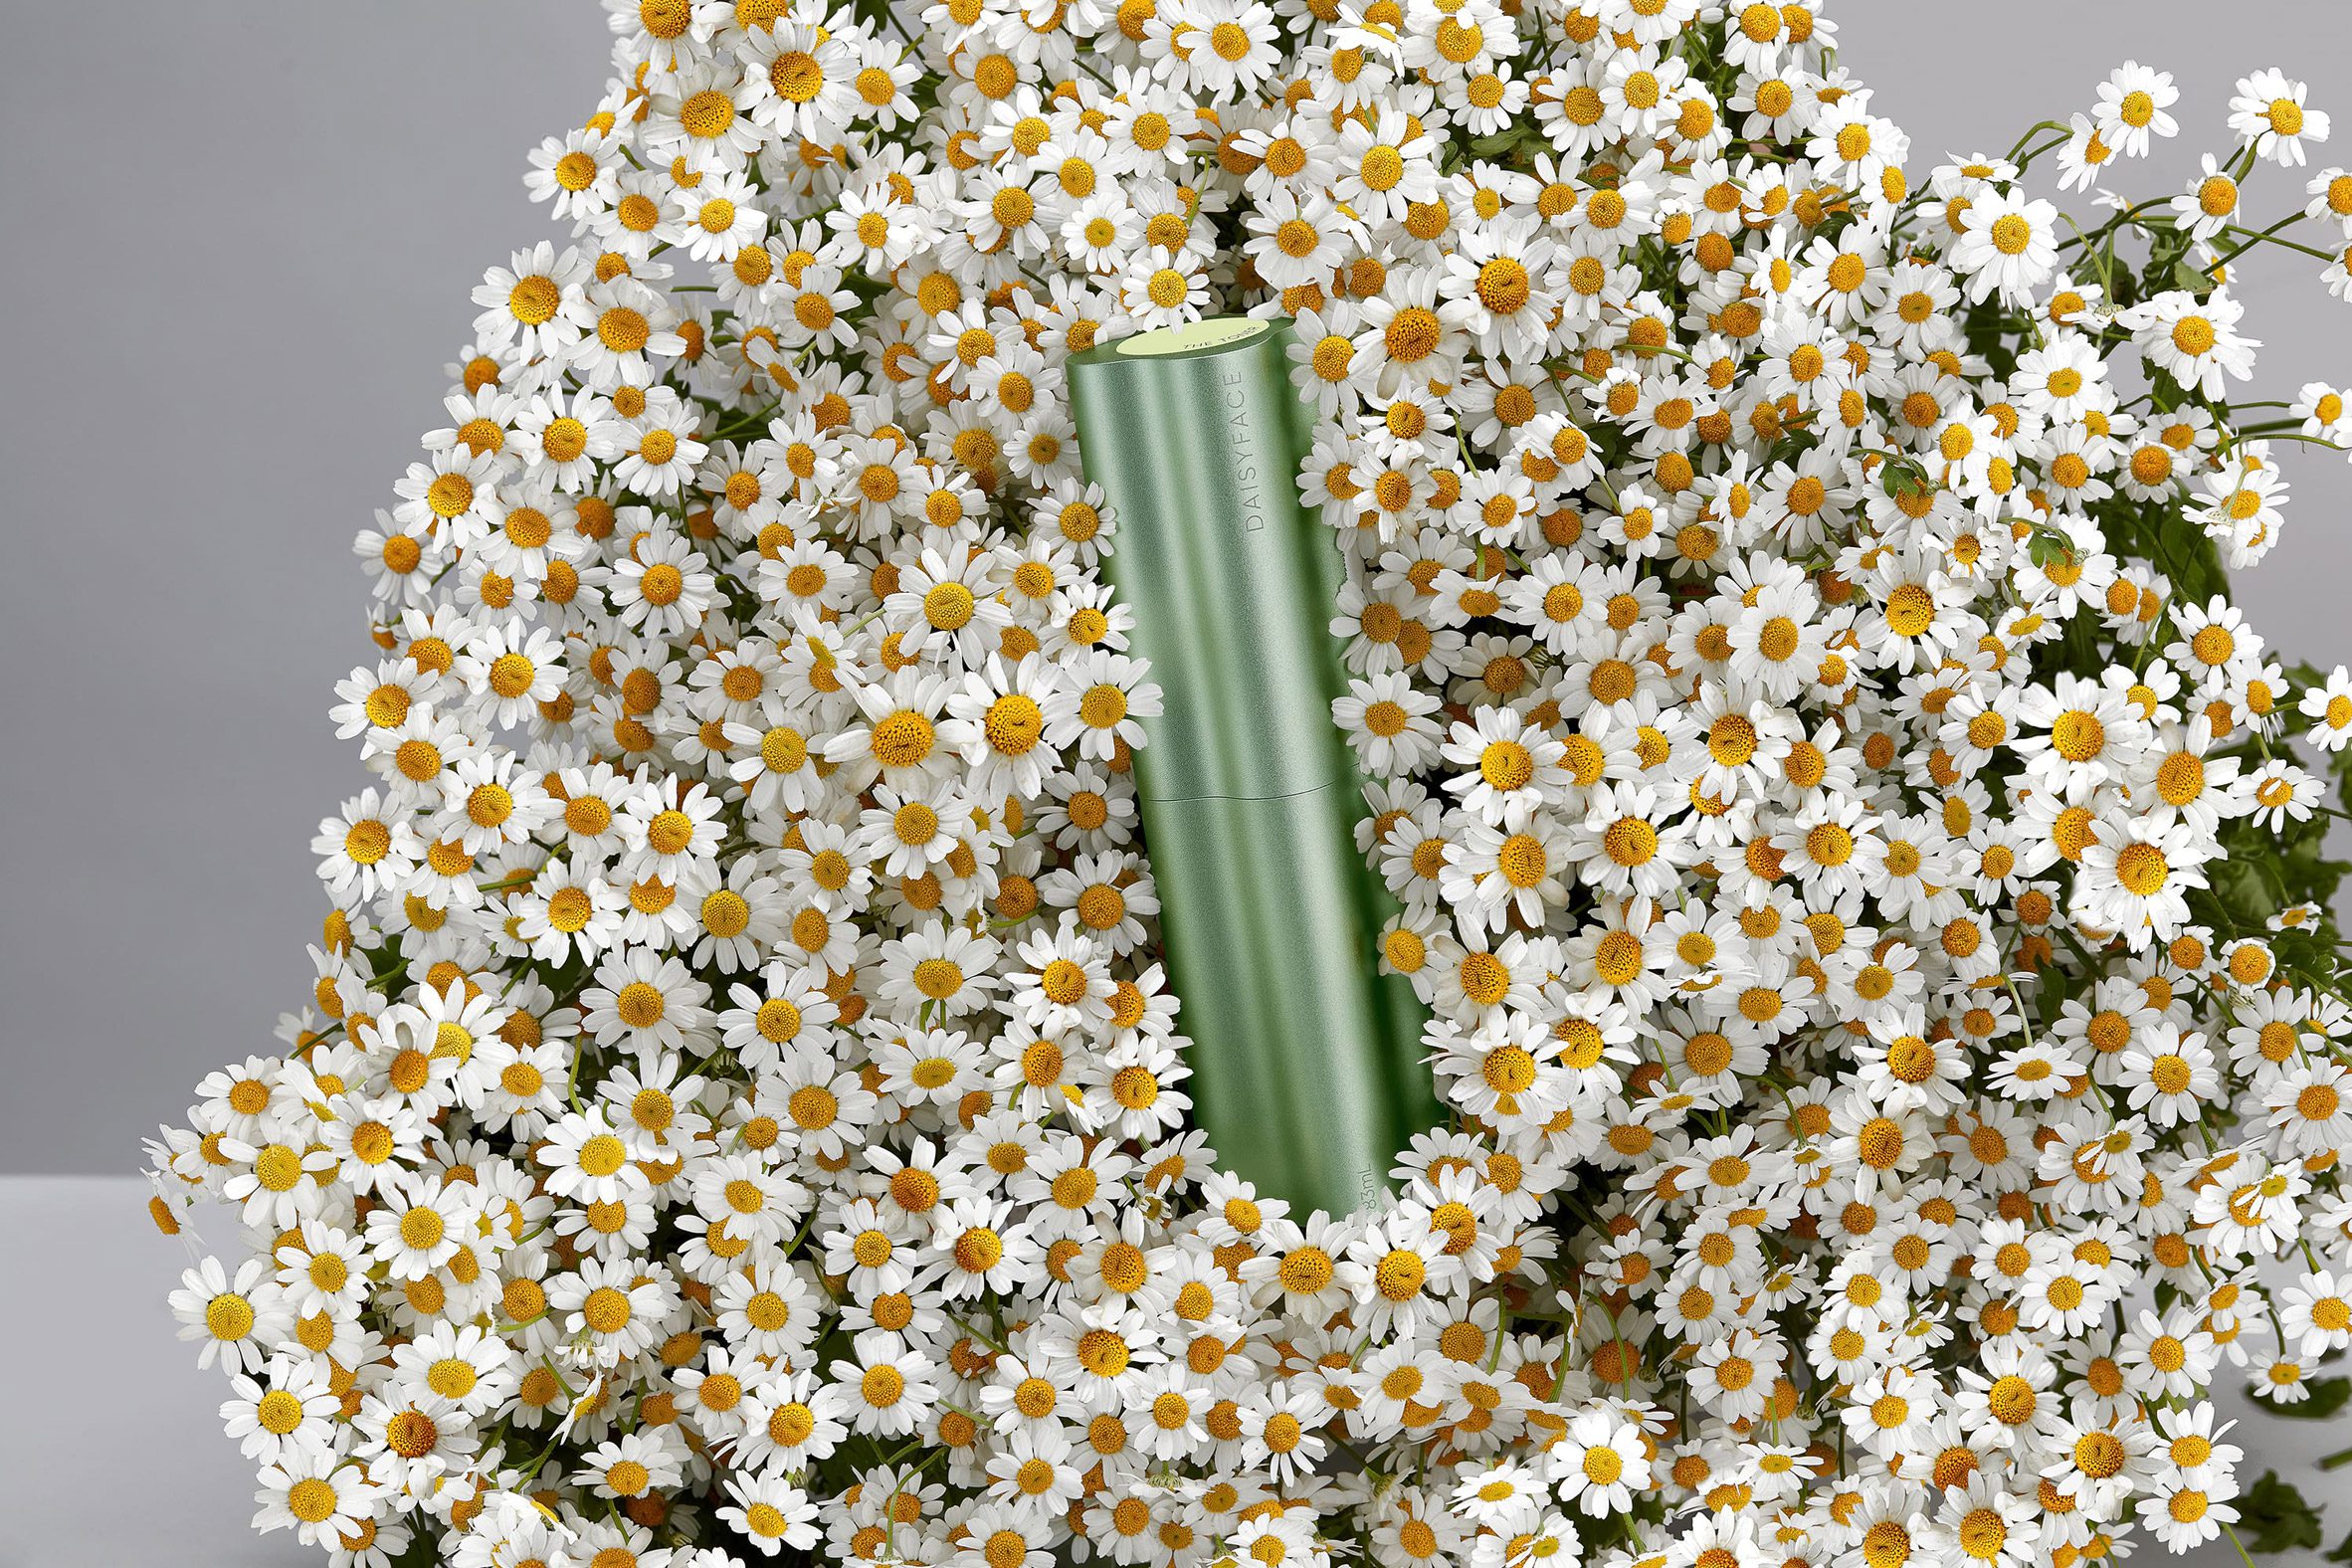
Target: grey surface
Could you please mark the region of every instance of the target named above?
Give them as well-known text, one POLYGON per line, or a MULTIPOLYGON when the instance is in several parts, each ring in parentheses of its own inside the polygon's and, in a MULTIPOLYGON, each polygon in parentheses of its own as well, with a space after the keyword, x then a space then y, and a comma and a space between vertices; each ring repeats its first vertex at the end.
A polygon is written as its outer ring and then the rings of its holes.
MULTIPOLYGON (((220 1428, 217 1412, 229 1389, 219 1368, 197 1369, 197 1346, 179 1341, 166 1297, 192 1260, 183 1241, 161 1237, 144 1213, 149 1189, 138 1178, 0 1177, 0 1251, 9 1284, 0 1290, 0 1343, 9 1346, 9 1417, 0 1426, 0 1568, 318 1568, 325 1558, 285 1532, 266 1538, 252 1535, 254 1470, 220 1428)), ((234 1216, 223 1210, 207 1228, 218 1249, 235 1242, 234 1216)))

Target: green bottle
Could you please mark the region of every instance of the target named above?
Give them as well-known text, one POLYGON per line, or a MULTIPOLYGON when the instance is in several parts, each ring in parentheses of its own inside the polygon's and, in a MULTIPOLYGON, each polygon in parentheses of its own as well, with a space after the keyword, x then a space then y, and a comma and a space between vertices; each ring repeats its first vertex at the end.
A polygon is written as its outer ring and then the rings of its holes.
POLYGON ((1229 316, 1144 332, 1071 356, 1068 375, 1084 470, 1115 509, 1117 531, 1104 570, 1135 619, 1131 651, 1148 659, 1164 699, 1135 763, 1139 808, 1159 896, 1167 967, 1189 1048, 1195 1115, 1223 1165, 1295 1208, 1343 1214, 1377 1199, 1409 1137, 1443 1120, 1421 1045, 1425 1013, 1407 980, 1376 971, 1378 929, 1395 906, 1355 846, 1352 830, 1366 810, 1352 754, 1331 718, 1331 701, 1345 690, 1338 644, 1327 628, 1344 571, 1336 538, 1300 501, 1295 478, 1311 444, 1313 411, 1288 380, 1288 321, 1229 316))

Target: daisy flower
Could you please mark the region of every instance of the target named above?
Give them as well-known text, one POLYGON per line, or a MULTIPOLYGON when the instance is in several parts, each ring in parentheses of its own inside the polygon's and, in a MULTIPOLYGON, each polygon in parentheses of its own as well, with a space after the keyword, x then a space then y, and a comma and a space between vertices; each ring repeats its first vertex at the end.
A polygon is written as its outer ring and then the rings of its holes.
POLYGON ((2005 304, 2023 304, 2049 279, 2057 263, 2056 209, 2048 200, 2020 200, 1991 192, 1970 204, 1966 220, 1968 227, 1951 257, 1951 266, 1969 280, 1969 296, 1980 301, 1997 294, 2005 304))
POLYGON ((2327 141, 2330 129, 2329 114, 2306 105, 2307 87, 2274 69, 2266 69, 2240 80, 2230 103, 2229 127, 2244 138, 2257 159, 2268 158, 2283 167, 2300 167, 2306 162, 2307 145, 2327 141))

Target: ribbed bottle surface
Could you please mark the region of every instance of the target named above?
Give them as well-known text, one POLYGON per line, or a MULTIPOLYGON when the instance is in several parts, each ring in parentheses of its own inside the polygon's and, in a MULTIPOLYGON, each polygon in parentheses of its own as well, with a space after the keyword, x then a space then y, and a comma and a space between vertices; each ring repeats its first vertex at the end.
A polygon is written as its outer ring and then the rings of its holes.
POLYGON ((1287 379, 1288 322, 1228 318, 1096 347, 1072 357, 1068 371, 1083 466, 1116 511, 1117 531, 1103 568, 1136 620, 1130 650, 1150 661, 1164 703, 1135 762, 1140 812, 1159 893, 1169 974, 1188 1038, 1196 1117, 1227 1167, 1301 1208, 1344 1212, 1374 1198, 1409 1136, 1441 1119, 1419 1039, 1425 1015, 1407 982, 1375 971, 1377 928, 1393 906, 1351 836, 1365 809, 1354 761, 1329 712, 1345 682, 1329 624, 1343 572, 1336 539, 1298 500, 1295 477, 1311 441, 1311 412, 1287 379))

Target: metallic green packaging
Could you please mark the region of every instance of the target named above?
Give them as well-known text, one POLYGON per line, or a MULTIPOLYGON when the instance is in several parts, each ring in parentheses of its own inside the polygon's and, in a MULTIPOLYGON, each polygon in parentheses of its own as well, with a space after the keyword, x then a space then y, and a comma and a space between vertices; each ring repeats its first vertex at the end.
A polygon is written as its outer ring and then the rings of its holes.
POLYGON ((1375 1199, 1408 1138, 1442 1119, 1420 1041, 1425 1014, 1406 979, 1376 972, 1378 928, 1394 906, 1352 840, 1365 807, 1352 754, 1331 718, 1330 702, 1345 689, 1338 646, 1328 628, 1343 571, 1337 540, 1299 500, 1295 478, 1311 443, 1312 411, 1287 379, 1287 321, 1229 317, 1143 333, 1071 356, 1068 376, 1084 469, 1115 509, 1118 530, 1104 570, 1135 619, 1131 651, 1149 659, 1165 704, 1135 762, 1141 816, 1159 894, 1166 961, 1189 1047, 1195 1114, 1224 1166, 1297 1208, 1342 1214, 1375 1199))

